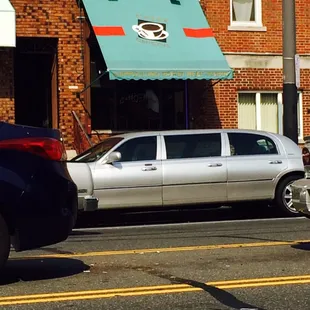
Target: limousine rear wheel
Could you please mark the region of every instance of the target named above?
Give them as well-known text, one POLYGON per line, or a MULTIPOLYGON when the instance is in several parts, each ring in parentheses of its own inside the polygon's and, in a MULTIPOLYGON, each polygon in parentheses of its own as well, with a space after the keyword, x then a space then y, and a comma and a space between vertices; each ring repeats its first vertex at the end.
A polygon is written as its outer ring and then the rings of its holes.
POLYGON ((296 175, 291 175, 282 180, 279 184, 276 191, 275 200, 276 204, 284 214, 294 216, 300 216, 300 215, 293 206, 292 201, 292 193, 291 184, 295 181, 301 178, 300 176, 296 175))
POLYGON ((0 270, 3 268, 8 258, 10 250, 10 237, 8 227, 6 223, 1 214, 0 215, 0 270))

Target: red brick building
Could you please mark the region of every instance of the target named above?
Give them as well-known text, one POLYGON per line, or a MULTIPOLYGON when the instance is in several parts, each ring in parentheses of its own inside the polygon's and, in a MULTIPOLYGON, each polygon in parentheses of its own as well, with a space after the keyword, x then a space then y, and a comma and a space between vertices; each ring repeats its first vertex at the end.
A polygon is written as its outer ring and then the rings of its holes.
POLYGON ((16 18, 16 47, 0 47, 0 119, 5 121, 36 126, 48 126, 60 129, 68 149, 73 149, 73 120, 71 110, 75 111, 83 118, 84 114, 83 107, 75 95, 76 89, 82 89, 84 85, 82 48, 83 50, 83 38, 81 38, 81 12, 76 2, 71 0, 52 1, 46 0, 35 0, 31 1, 21 0, 12 0, 11 3, 15 10, 16 18))
MULTIPOLYGON (((282 76, 282 0, 248 0, 252 5, 249 17, 239 15, 239 22, 234 13, 234 0, 200 0, 206 12, 207 17, 214 31, 219 44, 227 59, 229 64, 234 70, 234 80, 224 81, 213 87, 216 105, 211 105, 207 101, 204 106, 205 115, 211 113, 217 114, 222 127, 227 127, 255 128, 264 130, 275 131, 282 133, 283 128, 282 119, 282 85, 283 81, 282 76)), ((303 143, 303 137, 310 135, 309 111, 310 105, 310 63, 308 37, 310 31, 309 6, 305 1, 296 0, 297 53, 300 57, 300 81, 298 111, 299 139, 303 143)), ((213 127, 219 125, 217 120, 215 124, 203 116, 204 126, 213 127)), ((244 7, 247 1, 240 1, 244 7)))
MULTIPOLYGON (((103 136, 132 129, 141 129, 204 128, 251 128, 282 132, 283 128, 282 119, 283 108, 282 103, 282 0, 201 0, 200 3, 218 42, 230 66, 234 71, 234 78, 230 80, 216 81, 187 81, 185 86, 184 81, 162 81, 151 85, 162 102, 161 119, 150 116, 147 123, 143 123, 139 128, 131 128, 133 111, 121 110, 119 103, 137 100, 141 94, 136 89, 150 90, 149 82, 125 83, 109 81, 107 76, 94 81, 104 65, 103 60, 82 0, 60 0, 56 1, 42 0, 10 0, 16 15, 16 47, 0 46, 0 120, 38 126, 49 126, 61 129, 68 150, 77 149, 80 142, 74 132, 77 123, 71 113, 74 111, 84 127, 91 135, 94 141, 103 136), (188 106, 184 107, 184 95, 187 96, 188 106), (91 115, 91 121, 87 114, 87 110, 91 115)), ((307 43, 310 30, 310 12, 305 1, 296 0, 297 44, 297 52, 300 56, 301 76, 299 102, 299 136, 301 143, 304 136, 310 135, 309 113, 310 109, 310 48, 307 43)))

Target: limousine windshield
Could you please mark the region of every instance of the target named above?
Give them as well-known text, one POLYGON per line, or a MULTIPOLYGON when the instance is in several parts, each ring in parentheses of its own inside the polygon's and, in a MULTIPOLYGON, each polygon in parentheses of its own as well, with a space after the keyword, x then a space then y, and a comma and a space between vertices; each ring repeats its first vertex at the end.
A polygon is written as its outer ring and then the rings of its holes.
POLYGON ((72 162, 81 162, 85 163, 94 162, 106 154, 106 153, 123 139, 122 137, 112 137, 103 141, 88 149, 82 153, 70 160, 72 162))

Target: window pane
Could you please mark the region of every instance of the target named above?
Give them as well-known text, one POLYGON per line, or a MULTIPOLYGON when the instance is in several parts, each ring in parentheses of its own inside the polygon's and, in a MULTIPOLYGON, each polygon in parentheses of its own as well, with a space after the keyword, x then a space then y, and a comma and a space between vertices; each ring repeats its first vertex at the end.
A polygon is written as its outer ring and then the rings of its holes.
POLYGON ((166 130, 173 129, 185 129, 185 111, 184 94, 183 90, 176 89, 172 88, 163 88, 162 91, 162 129, 166 130))
POLYGON ((273 94, 261 94, 261 129, 267 131, 271 132, 278 133, 279 129, 278 122, 278 111, 277 94, 275 93, 273 94))
POLYGON ((116 151, 120 152, 122 156, 121 161, 121 162, 136 161, 156 160, 157 144, 157 140, 155 136, 153 137, 144 137, 132 139, 126 142, 119 147, 116 151))
POLYGON ((246 22, 255 21, 255 0, 232 0, 232 11, 233 15, 232 19, 233 21, 242 22, 246 22))
POLYGON ((238 128, 243 129, 256 129, 256 113, 255 94, 253 93, 240 93, 238 96, 239 105, 238 118, 238 128))
POLYGON ((160 127, 160 114, 159 112, 161 103, 159 94, 158 85, 150 82, 140 83, 135 84, 129 83, 123 83, 123 80, 117 89, 117 102, 116 106, 117 122, 117 129, 121 131, 158 130, 160 127))
POLYGON ((220 133, 216 134, 205 134, 185 135, 165 136, 166 149, 167 153, 167 159, 193 158, 219 156, 221 156, 221 137, 220 133))
POLYGON ((235 151, 230 155, 261 155, 274 154, 278 154, 277 149, 273 141, 269 138, 262 135, 242 133, 228 133, 231 149, 235 151))
POLYGON ((92 123, 92 129, 102 130, 103 129, 110 129, 114 128, 113 119, 113 112, 114 90, 112 89, 91 87, 91 101, 92 123))

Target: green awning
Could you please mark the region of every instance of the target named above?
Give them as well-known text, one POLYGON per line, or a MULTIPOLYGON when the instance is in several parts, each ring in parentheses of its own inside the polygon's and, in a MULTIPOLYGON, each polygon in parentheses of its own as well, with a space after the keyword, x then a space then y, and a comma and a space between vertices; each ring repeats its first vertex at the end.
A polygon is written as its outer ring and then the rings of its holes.
POLYGON ((109 72, 110 79, 117 80, 130 80, 149 79, 153 80, 174 79, 232 79, 233 73, 219 47, 198 0, 82 0, 100 47, 109 72))

